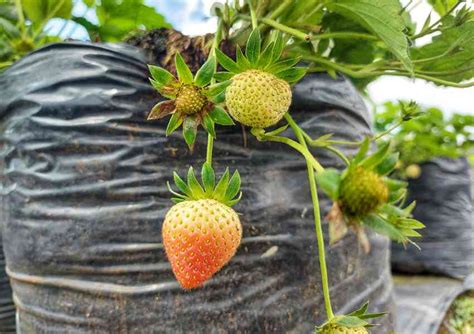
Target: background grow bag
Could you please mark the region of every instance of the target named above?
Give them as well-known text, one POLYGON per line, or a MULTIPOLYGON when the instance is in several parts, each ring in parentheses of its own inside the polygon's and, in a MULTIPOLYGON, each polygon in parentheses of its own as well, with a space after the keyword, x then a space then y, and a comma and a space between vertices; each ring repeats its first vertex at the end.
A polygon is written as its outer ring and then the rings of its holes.
POLYGON ((406 250, 398 244, 392 244, 392 263, 395 271, 410 273, 430 273, 439 274, 456 278, 464 278, 474 270, 474 226, 471 187, 471 171, 468 161, 464 158, 455 159, 437 158, 421 165, 422 171, 420 178, 409 180, 409 201, 416 200, 417 204, 413 213, 414 217, 426 225, 426 229, 421 231, 423 237, 416 241, 422 250, 410 247, 406 250))
MULTIPOLYGON (((206 138, 202 130, 194 154, 189 153, 179 133, 165 138, 165 122, 146 123, 145 117, 158 97, 148 82, 148 73, 140 50, 134 47, 97 45, 80 43, 53 44, 27 56, 4 73, 0 80, 0 110, 4 166, 2 179, 3 187, 9 190, 5 197, 4 228, 4 247, 22 332, 91 332, 101 333, 198 332, 207 333, 312 332, 315 324, 323 320, 324 312, 309 190, 307 184, 305 163, 297 154, 281 145, 250 140, 244 148, 241 127, 220 128, 215 146, 215 167, 220 174, 226 166, 238 168, 242 176, 244 197, 235 209, 243 214, 244 240, 237 254, 225 268, 201 289, 185 292, 179 287, 172 274, 161 243, 161 221, 171 204, 165 184, 174 168, 182 173, 192 164, 199 167, 204 158, 206 138)), ((332 298, 337 312, 348 312, 370 299, 372 311, 392 311, 392 285, 389 264, 389 241, 385 238, 371 234, 372 252, 365 256, 352 233, 328 251, 329 272, 332 298)), ((342 76, 335 81, 324 75, 307 77, 296 86, 292 112, 297 119, 305 118, 303 126, 313 136, 331 132, 341 139, 356 140, 369 133, 369 120, 364 105, 353 87, 342 76)), ((393 328, 387 316, 373 333, 388 333, 393 328)), ((329 166, 342 166, 334 156, 322 155, 322 162, 329 166)), ((326 212, 330 205, 327 200, 322 202, 326 212)))

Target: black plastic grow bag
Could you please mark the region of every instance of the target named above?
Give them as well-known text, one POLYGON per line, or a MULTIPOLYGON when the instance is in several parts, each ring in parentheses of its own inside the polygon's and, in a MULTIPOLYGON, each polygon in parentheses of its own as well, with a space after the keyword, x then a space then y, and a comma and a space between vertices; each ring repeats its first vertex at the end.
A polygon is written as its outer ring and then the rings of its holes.
POLYGON ((392 251, 392 264, 396 271, 408 273, 427 273, 438 274, 458 278, 464 278, 474 270, 474 231, 473 208, 471 189, 471 169, 468 162, 465 158, 454 159, 442 158, 437 158, 421 165, 422 171, 420 177, 409 181, 409 201, 416 201, 417 205, 413 213, 414 217, 426 225, 426 229, 422 230, 422 238, 416 241, 422 250, 410 247, 406 250, 398 244, 393 244, 392 251))
MULTIPOLYGON (((49 332, 141 333, 162 332, 237 333, 312 332, 315 325, 325 319, 305 162, 294 152, 278 144, 260 143, 250 138, 245 148, 240 127, 219 129, 215 149, 215 167, 219 173, 227 166, 238 168, 242 176, 244 197, 236 208, 241 214, 245 237, 237 254, 227 266, 201 289, 188 292, 182 290, 174 279, 161 244, 161 221, 171 204, 166 186, 174 168, 183 174, 190 163, 198 167, 204 160, 206 139, 201 130, 195 152, 190 155, 179 133, 165 138, 165 122, 145 122, 146 115, 158 97, 148 82, 148 71, 138 48, 63 42, 49 46, 29 55, 6 71, 0 79, 3 160, 2 183, 7 192, 4 198, 7 213, 4 223, 5 252, 22 333, 49 332)), ((359 248, 355 236, 351 234, 327 251, 333 303, 337 312, 348 312, 370 299, 372 311, 392 310, 392 285, 389 264, 389 241, 371 233, 372 252, 367 255, 359 248)), ((339 139, 356 140, 370 132, 367 112, 355 89, 342 77, 335 80, 325 75, 311 75, 296 86, 292 111, 296 119, 305 118, 303 126, 314 137, 331 131, 339 139)), ((373 333, 388 333, 393 327, 388 316, 373 333)), ((324 154, 321 161, 328 166, 342 166, 336 157, 324 154)), ((329 201, 323 200, 324 212, 330 207, 329 201)))

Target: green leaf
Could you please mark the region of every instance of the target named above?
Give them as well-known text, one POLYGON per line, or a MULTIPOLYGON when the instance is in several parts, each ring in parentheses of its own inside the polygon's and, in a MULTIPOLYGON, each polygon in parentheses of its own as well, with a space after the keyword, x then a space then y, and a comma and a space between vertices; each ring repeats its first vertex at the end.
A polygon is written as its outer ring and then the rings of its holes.
POLYGON ((168 123, 166 130, 166 136, 168 136, 174 132, 174 131, 180 127, 183 122, 184 118, 185 117, 181 117, 178 113, 173 113, 168 123))
POLYGON ((173 177, 175 185, 176 185, 181 192, 189 197, 193 196, 192 195, 192 193, 188 186, 174 170, 173 175, 173 177))
POLYGON ((230 200, 231 200, 239 193, 240 189, 241 181, 239 172, 236 170, 230 180, 227 189, 225 193, 225 199, 230 200))
POLYGON ((214 189, 215 183, 215 174, 213 169, 209 163, 204 163, 202 167, 202 169, 201 176, 204 187, 206 194, 211 195, 214 189))
POLYGON ((209 113, 210 116, 216 124, 222 125, 226 126, 235 125, 234 121, 231 118, 223 108, 215 106, 209 113))
POLYGON ((251 68, 251 65, 248 59, 244 56, 240 47, 241 46, 237 46, 236 55, 236 62, 239 67, 242 70, 246 70, 251 68))
POLYGON ((339 188, 341 180, 341 173, 334 169, 326 169, 322 172, 317 174, 316 177, 318 184, 321 188, 333 201, 337 201, 339 197, 339 188))
POLYGON ((194 199, 198 199, 205 198, 205 193, 203 189, 199 183, 195 175, 193 167, 190 167, 188 171, 187 178, 187 183, 188 187, 190 190, 194 199))
POLYGON ((218 81, 226 81, 232 79, 232 78, 234 75, 233 73, 227 72, 217 72, 214 76, 214 78, 218 81))
POLYGON ((210 116, 208 114, 203 117, 203 125, 206 131, 214 138, 216 138, 215 127, 215 126, 214 122, 210 116))
POLYGON ((458 0, 428 0, 428 2, 440 16, 441 16, 445 15, 448 11, 458 3, 458 0))
POLYGON ((197 133, 197 126, 198 124, 195 116, 194 115, 190 115, 185 117, 183 124, 183 136, 186 142, 190 149, 192 149, 196 139, 197 133))
POLYGON ((196 74, 195 80, 194 81, 197 86, 202 87, 208 85, 211 81, 215 73, 216 69, 216 61, 215 57, 209 57, 205 63, 203 65, 198 71, 196 74))
POLYGON ((182 57, 179 52, 177 52, 175 58, 175 64, 178 77, 180 81, 186 84, 192 84, 193 82, 193 75, 190 69, 184 61, 182 57))
POLYGON ((376 35, 385 43, 387 47, 403 64, 410 73, 414 70, 408 53, 409 46, 407 37, 404 32, 405 28, 405 21, 401 14, 401 6, 399 0, 331 0, 327 5, 328 9, 341 15, 347 18, 355 21, 376 35))
POLYGON ((159 85, 163 86, 167 85, 175 79, 173 75, 165 69, 157 66, 152 65, 148 65, 149 70, 152 77, 159 85))
POLYGON ((259 28, 255 28, 251 33, 247 42, 246 47, 246 56, 249 61, 252 65, 257 65, 260 56, 261 40, 260 33, 258 29, 259 28))
POLYGON ((217 59, 220 65, 227 70, 235 74, 242 72, 242 71, 235 61, 234 62, 231 58, 226 55, 220 50, 219 49, 215 49, 217 59))
POLYGON ((307 69, 303 67, 294 67, 296 68, 292 68, 285 70, 284 70, 275 74, 278 77, 290 83, 294 83, 298 81, 302 78, 303 78, 306 73, 307 69))
POLYGON ((39 26, 46 23, 52 18, 63 18, 68 19, 71 17, 72 9, 72 0, 21 0, 22 5, 23 9, 27 16, 32 22, 35 26, 39 26))
POLYGON ((225 195, 229 180, 229 170, 227 167, 226 169, 214 190, 212 197, 216 199, 221 201, 225 199, 225 195))

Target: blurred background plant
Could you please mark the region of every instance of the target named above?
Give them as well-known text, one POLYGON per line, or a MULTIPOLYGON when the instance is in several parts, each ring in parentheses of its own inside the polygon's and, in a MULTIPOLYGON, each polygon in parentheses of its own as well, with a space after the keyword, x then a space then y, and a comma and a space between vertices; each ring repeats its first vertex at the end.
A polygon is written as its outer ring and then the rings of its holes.
POLYGON ((474 115, 453 114, 448 120, 439 108, 426 108, 421 111, 412 103, 402 101, 398 103, 386 102, 375 114, 375 129, 379 134, 399 125, 388 138, 392 140, 395 150, 400 153, 399 175, 403 177, 412 177, 417 176, 417 165, 437 157, 457 158, 462 157, 468 157, 472 166, 474 162, 474 115), (399 120, 407 117, 412 118, 413 113, 418 116, 400 123, 399 120))
POLYGON ((80 1, 66 0, 0 0, 0 70, 9 66, 28 53, 47 44, 72 37, 77 27, 71 29, 64 35, 65 29, 74 22, 85 28, 89 35, 89 39, 93 41, 116 42, 121 40, 132 31, 139 29, 152 29, 166 27, 171 27, 162 15, 158 13, 154 7, 145 5, 144 0, 84 0, 80 1), (84 15, 92 10, 97 18, 97 23, 92 22, 84 15), (81 16, 73 15, 73 8, 84 8, 81 16), (60 23, 55 25, 50 24, 57 18, 63 19, 60 23))

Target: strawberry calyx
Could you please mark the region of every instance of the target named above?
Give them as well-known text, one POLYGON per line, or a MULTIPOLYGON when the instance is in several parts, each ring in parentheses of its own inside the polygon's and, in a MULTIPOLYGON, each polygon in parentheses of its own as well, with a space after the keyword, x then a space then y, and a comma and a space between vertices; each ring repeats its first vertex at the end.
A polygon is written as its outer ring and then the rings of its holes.
POLYGON ((369 302, 367 302, 358 309, 353 312, 346 315, 337 315, 320 326, 315 327, 315 334, 353 334, 362 334, 369 333, 367 329, 376 326, 368 322, 367 320, 372 319, 379 318, 384 316, 388 313, 383 312, 379 313, 368 313, 369 302))
POLYGON ((204 163, 201 172, 201 178, 202 184, 200 183, 195 174, 193 167, 188 168, 187 178, 186 182, 179 176, 177 172, 173 173, 174 182, 180 193, 173 190, 168 181, 167 185, 169 190, 174 196, 171 200, 175 203, 179 203, 185 201, 189 201, 205 199, 213 199, 222 203, 230 207, 238 203, 242 197, 242 193, 240 190, 241 181, 239 172, 235 170, 231 177, 228 167, 216 184, 215 172, 209 163, 204 163))
POLYGON ((280 33, 275 34, 269 44, 262 50, 262 42, 259 30, 254 28, 247 41, 245 51, 245 56, 239 45, 237 47, 235 61, 220 50, 216 48, 216 56, 219 63, 227 72, 217 72, 214 77, 218 80, 224 82, 229 80, 236 75, 251 70, 260 70, 274 75, 278 78, 286 81, 289 83, 294 83, 301 79, 306 73, 306 68, 302 67, 293 67, 300 62, 300 57, 292 58, 281 60, 282 55, 285 43, 280 33))
POLYGON ((148 115, 147 120, 158 120, 167 116, 171 115, 166 131, 167 137, 181 126, 183 127, 183 137, 191 150, 194 146, 197 135, 198 126, 202 125, 207 132, 215 138, 215 124, 224 125, 234 125, 233 121, 224 109, 220 105, 224 100, 224 92, 230 81, 211 84, 213 78, 216 70, 216 60, 214 56, 209 57, 207 60, 194 76, 188 66, 184 61, 181 55, 177 53, 175 58, 175 62, 178 78, 165 69, 157 66, 149 65, 149 69, 151 76, 150 81, 152 85, 161 95, 169 100, 161 101, 154 106, 148 115))
POLYGON ((373 155, 367 155, 370 145, 370 140, 366 137, 358 152, 344 171, 340 172, 334 169, 327 169, 316 177, 322 189, 334 202, 333 206, 326 218, 330 221, 330 244, 334 244, 348 233, 348 226, 353 228, 357 234, 360 243, 367 252, 371 249, 363 227, 368 227, 376 232, 387 236, 394 241, 404 244, 410 243, 417 246, 410 238, 422 236, 417 230, 425 227, 422 223, 412 218, 412 211, 417 203, 413 202, 407 206, 404 205, 407 192, 407 183, 387 177, 395 168, 398 160, 398 153, 390 153, 390 142, 384 143, 373 155))

